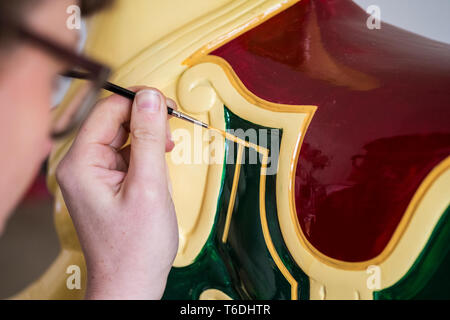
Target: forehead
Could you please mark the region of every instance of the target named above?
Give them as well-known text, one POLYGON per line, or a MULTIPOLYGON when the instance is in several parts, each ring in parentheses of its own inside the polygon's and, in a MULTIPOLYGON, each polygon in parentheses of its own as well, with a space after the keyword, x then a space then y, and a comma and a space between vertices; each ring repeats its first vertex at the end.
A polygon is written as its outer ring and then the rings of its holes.
POLYGON ((74 0, 60 0, 56 1, 52 0, 43 0, 36 5, 28 14, 26 19, 29 26, 31 28, 36 32, 60 43, 67 46, 75 48, 78 42, 80 30, 70 27, 71 20, 81 18, 73 16, 79 14, 75 11, 69 10, 67 9, 74 5, 78 5, 78 1, 74 0))

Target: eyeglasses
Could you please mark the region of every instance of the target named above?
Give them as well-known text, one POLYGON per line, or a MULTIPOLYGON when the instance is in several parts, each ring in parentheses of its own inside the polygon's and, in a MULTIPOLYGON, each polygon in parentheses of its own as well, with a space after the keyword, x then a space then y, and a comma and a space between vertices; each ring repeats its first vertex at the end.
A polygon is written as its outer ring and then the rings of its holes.
MULTIPOLYGON (((104 65, 75 52, 71 49, 65 47, 49 39, 11 21, 0 21, 0 25, 13 31, 20 39, 24 39, 46 50, 52 55, 65 61, 76 70, 76 73, 82 73, 86 75, 83 79, 74 80, 73 87, 75 89, 68 93, 67 101, 71 101, 66 105, 52 108, 52 122, 50 134, 53 139, 58 139, 63 137, 70 133, 80 125, 86 118, 95 104, 100 91, 107 81, 110 74, 110 68, 104 65)), ((71 73, 67 73, 62 75, 67 77, 71 73)))
MULTIPOLYGON (((28 29, 16 24, 0 20, 0 25, 5 26, 17 33, 17 36, 43 48, 56 57, 63 59, 74 68, 60 75, 63 77, 75 79, 70 91, 66 95, 66 101, 70 101, 67 105, 53 108, 52 113, 51 138, 56 139, 64 137, 75 129, 79 127, 89 114, 91 110, 96 103, 99 93, 103 89, 123 96, 131 100, 135 98, 135 93, 107 81, 110 74, 110 69, 106 66, 102 64, 78 54, 67 48, 28 29)), ((168 114, 202 127, 209 128, 207 124, 203 122, 171 108, 167 107, 168 114)))

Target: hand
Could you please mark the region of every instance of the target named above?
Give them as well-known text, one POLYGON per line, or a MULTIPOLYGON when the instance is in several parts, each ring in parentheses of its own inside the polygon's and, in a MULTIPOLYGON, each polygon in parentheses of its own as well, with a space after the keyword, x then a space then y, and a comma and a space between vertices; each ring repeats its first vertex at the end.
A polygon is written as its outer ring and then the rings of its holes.
POLYGON ((86 259, 88 278, 86 299, 158 299, 162 297, 168 276, 178 248, 178 227, 168 179, 165 152, 172 150, 174 146, 168 128, 166 102, 171 108, 176 108, 175 102, 165 98, 163 94, 154 89, 145 89, 141 87, 133 103, 126 99, 117 95, 113 95, 99 102, 81 128, 71 148, 57 168, 56 177, 75 227, 86 259), (132 145, 121 149, 130 135, 132 145))

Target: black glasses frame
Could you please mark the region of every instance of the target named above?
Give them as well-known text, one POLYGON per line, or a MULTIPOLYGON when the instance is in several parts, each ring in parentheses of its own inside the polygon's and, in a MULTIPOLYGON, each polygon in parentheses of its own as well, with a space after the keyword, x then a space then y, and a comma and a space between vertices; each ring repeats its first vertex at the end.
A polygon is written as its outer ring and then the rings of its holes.
MULTIPOLYGON (((99 93, 110 75, 111 71, 109 67, 74 51, 58 43, 23 26, 11 21, 4 21, 0 20, 0 24, 2 28, 7 28, 16 34, 19 39, 24 39, 35 45, 40 47, 57 57, 64 60, 75 69, 82 70, 87 75, 86 79, 92 82, 92 86, 83 101, 80 105, 74 117, 67 127, 51 132, 52 139, 58 139, 67 135, 79 126, 85 119, 96 102, 99 93)), ((70 72, 61 75, 66 77, 70 76, 70 72)))

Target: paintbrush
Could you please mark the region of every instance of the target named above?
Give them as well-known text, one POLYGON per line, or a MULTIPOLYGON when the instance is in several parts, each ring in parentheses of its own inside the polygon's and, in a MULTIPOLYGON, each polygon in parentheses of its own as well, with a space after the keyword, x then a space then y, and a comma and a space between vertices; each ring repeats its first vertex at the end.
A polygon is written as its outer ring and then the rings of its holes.
MULTIPOLYGON (((112 83, 107 82, 103 85, 103 89, 119 95, 133 101, 136 95, 136 93, 132 91, 112 83)), ((168 114, 178 118, 192 123, 200 126, 207 129, 210 127, 207 124, 201 121, 191 117, 183 113, 173 109, 167 106, 168 114)), ((88 80, 90 77, 88 73, 81 72, 75 71, 68 71, 62 76, 73 78, 88 80)))

